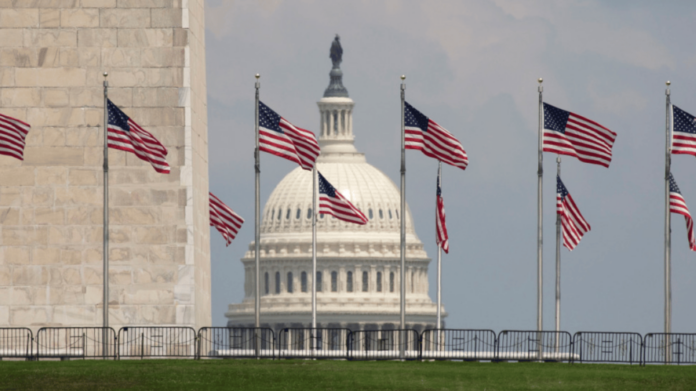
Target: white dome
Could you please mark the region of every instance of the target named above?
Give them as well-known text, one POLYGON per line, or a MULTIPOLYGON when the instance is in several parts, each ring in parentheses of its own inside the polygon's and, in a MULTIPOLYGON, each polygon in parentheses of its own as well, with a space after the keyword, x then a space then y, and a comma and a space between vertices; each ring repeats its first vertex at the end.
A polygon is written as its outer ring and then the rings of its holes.
MULTIPOLYGON (((344 222, 329 216, 320 216, 317 221, 318 241, 323 242, 341 240, 375 243, 388 243, 389 247, 399 245, 400 229, 400 192, 391 180, 379 170, 365 162, 363 158, 345 162, 319 162, 317 166, 319 171, 342 195, 348 199, 370 219, 366 225, 360 225, 344 222)), ((262 218, 261 235, 262 245, 273 243, 287 239, 294 241, 311 242, 312 173, 298 167, 287 175, 275 188, 265 206, 262 218)), ((407 209, 407 243, 422 246, 414 231, 409 211, 407 209)))
MULTIPOLYGON (((338 255, 344 257, 400 257, 400 192, 391 180, 379 170, 365 162, 364 156, 343 157, 343 159, 320 159, 316 166, 324 177, 370 219, 366 225, 347 223, 329 216, 320 216, 317 220, 317 239, 319 256, 338 255)), ((261 226, 261 257, 284 257, 311 256, 312 173, 298 167, 292 171, 276 186, 264 208, 261 226)), ((406 231, 407 258, 427 259, 427 255, 414 230, 410 212, 407 207, 406 231)), ((244 258, 253 259, 254 245, 252 241, 244 258)))

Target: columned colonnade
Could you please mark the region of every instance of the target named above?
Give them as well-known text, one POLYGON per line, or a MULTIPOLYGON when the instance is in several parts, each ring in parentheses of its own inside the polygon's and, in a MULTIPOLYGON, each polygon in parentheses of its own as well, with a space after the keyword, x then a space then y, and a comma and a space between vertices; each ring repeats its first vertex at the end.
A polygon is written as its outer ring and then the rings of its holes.
POLYGON ((353 140, 353 134, 352 114, 354 103, 349 98, 330 98, 335 101, 327 102, 319 102, 320 116, 320 126, 321 132, 320 139, 326 140, 335 139, 344 139, 353 140))
MULTIPOLYGON (((319 294, 328 295, 332 293, 343 294, 361 293, 393 295, 399 296, 400 278, 399 267, 397 261, 385 262, 384 265, 366 264, 347 265, 342 262, 332 266, 330 262, 322 260, 317 272, 320 276, 320 285, 317 290, 319 294), (367 273, 367 284, 365 284, 363 273, 367 273), (353 274, 349 280, 349 273, 353 274)), ((272 295, 302 295, 299 297, 310 297, 313 278, 311 271, 311 264, 305 261, 296 263, 284 260, 274 264, 261 266, 261 297, 272 295), (288 281, 291 272, 292 290, 288 281), (306 281, 303 285, 303 273, 306 273, 306 281)), ((408 294, 427 294, 429 286, 427 275, 427 265, 406 265, 406 289, 408 294)), ((248 265, 245 269, 246 276, 245 293, 247 297, 253 296, 254 289, 253 282, 254 265, 248 265)))

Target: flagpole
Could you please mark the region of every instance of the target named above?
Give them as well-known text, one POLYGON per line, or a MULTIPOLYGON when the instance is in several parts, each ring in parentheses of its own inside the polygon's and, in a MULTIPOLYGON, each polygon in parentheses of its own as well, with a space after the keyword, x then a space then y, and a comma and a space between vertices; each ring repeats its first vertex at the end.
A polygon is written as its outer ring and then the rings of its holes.
MULTIPOLYGON (((665 310, 664 319, 664 332, 667 334, 671 333, 671 225, 670 202, 670 187, 669 178, 671 170, 671 118, 670 81, 666 81, 666 132, 665 171, 665 243, 664 266, 665 310)), ((668 364, 671 360, 671 347, 669 335, 668 334, 665 343, 665 360, 668 364)))
MULTIPOLYGON (((561 217, 557 212, 556 217, 556 297, 555 328, 556 332, 555 339, 555 348, 557 354, 559 350, 560 318, 560 313, 561 309, 560 305, 561 299, 561 217)), ((559 154, 557 157, 557 175, 560 179, 561 169, 561 158, 559 154)))
MULTIPOLYGON (((437 338, 438 344, 442 344, 441 335, 441 304, 441 289, 442 285, 441 281, 442 273, 441 261, 442 253, 442 248, 440 244, 438 244, 437 265, 437 326, 438 334, 437 338)), ((442 184, 442 162, 438 160, 438 188, 442 189, 441 188, 442 184)), ((436 214, 439 213, 437 204, 436 200, 436 214)), ((437 234, 437 226, 436 228, 436 236, 437 234)))
POLYGON ((103 156, 103 329, 103 355, 107 356, 108 345, 106 328, 109 327, 109 233, 109 216, 108 207, 109 203, 108 164, 108 79, 108 72, 103 73, 104 79, 103 83, 104 91, 104 126, 103 131, 104 135, 103 156))
POLYGON ((403 361, 405 357, 404 334, 405 326, 406 296, 405 287, 405 263, 406 241, 405 226, 406 222, 405 177, 406 170, 405 155, 405 121, 404 117, 405 103, 405 80, 406 76, 402 74, 401 79, 401 145, 401 166, 400 201, 400 211, 401 215, 400 224, 400 331, 400 357, 403 361))
POLYGON ((259 83, 260 73, 255 75, 256 80, 255 85, 255 151, 254 155, 255 159, 255 334, 256 340, 255 349, 256 357, 259 358, 260 354, 260 338, 259 334, 260 322, 260 223, 260 161, 259 122, 259 97, 260 81, 259 83))
POLYGON ((316 252, 317 236, 317 230, 316 226, 317 222, 317 173, 316 162, 312 172, 313 179, 312 192, 312 338, 312 349, 314 349, 318 340, 316 335, 317 301, 317 286, 316 282, 317 272, 317 256, 316 252))
MULTIPOLYGON (((538 221, 537 260, 537 330, 542 332, 543 328, 543 222, 542 213, 543 199, 542 195, 543 185, 543 99, 543 78, 538 79, 539 106, 538 143, 538 198, 537 202, 538 212, 538 221)), ((539 353, 541 359, 541 351, 539 353)))

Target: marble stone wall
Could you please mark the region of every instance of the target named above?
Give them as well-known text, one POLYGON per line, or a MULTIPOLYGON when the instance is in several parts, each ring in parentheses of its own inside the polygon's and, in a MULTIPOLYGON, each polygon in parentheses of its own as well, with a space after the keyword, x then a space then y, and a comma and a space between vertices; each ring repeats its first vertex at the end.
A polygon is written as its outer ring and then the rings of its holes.
POLYGON ((110 150, 110 322, 113 327, 124 325, 186 325, 197 327, 211 324, 208 206, 208 165, 206 89, 203 0, 0 0, 0 112, 32 124, 23 161, 0 155, 0 326, 99 326, 102 322, 102 173, 103 117, 102 72, 109 72, 110 99, 167 146, 171 175, 159 174, 132 154, 110 150))

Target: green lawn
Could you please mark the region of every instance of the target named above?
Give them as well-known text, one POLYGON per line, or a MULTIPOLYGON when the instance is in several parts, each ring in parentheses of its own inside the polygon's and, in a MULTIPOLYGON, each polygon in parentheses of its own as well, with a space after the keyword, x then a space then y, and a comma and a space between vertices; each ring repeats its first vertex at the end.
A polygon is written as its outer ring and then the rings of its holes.
POLYGON ((696 390, 696 366, 645 366, 578 364, 422 362, 361 362, 285 360, 281 361, 257 360, 131 360, 133 361, 0 362, 0 390, 231 390, 487 390, 696 390))

